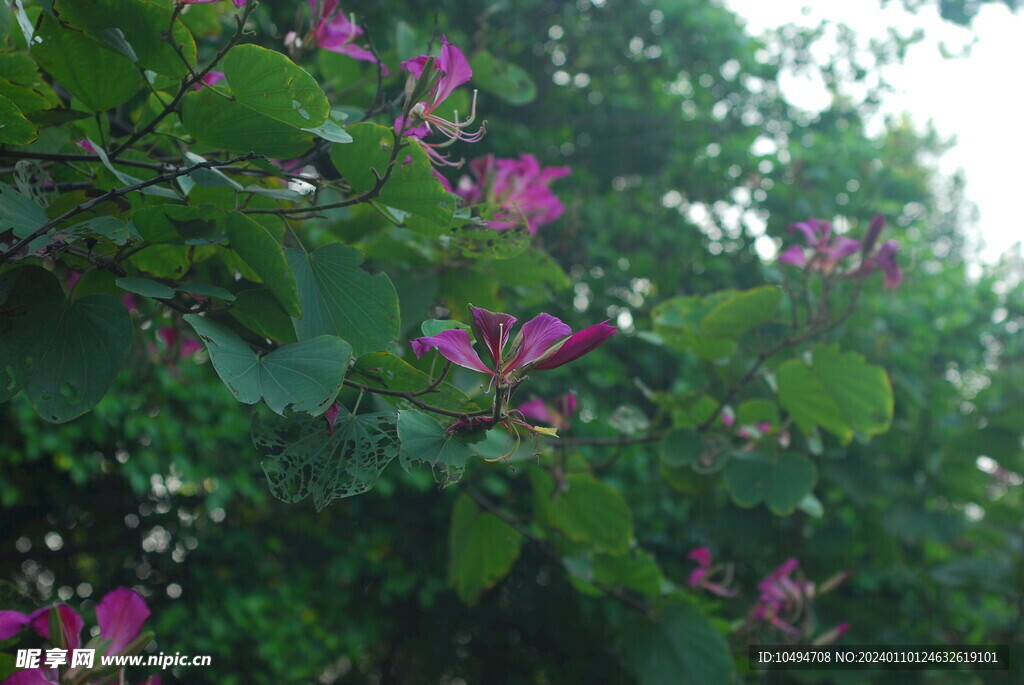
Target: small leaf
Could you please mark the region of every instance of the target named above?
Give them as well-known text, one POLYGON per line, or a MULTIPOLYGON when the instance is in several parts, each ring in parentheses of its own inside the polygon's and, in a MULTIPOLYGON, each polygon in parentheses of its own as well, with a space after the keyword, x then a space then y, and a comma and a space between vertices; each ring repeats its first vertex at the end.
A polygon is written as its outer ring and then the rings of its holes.
POLYGON ((206 346, 217 373, 239 401, 252 405, 262 399, 276 413, 283 414, 286 409, 318 416, 324 412, 334 400, 343 383, 351 354, 351 345, 335 336, 321 336, 297 343, 282 346, 264 356, 257 355, 240 337, 228 328, 203 316, 188 314, 183 317, 194 329, 206 346))
POLYGON ((458 480, 465 468, 466 461, 472 454, 470 447, 460 439, 447 436, 443 427, 428 415, 416 410, 400 410, 398 414, 398 433, 401 444, 400 456, 403 468, 408 470, 417 462, 427 463, 440 472, 442 484, 446 484, 458 480))
POLYGON ((0 94, 0 144, 21 145, 27 145, 35 141, 38 135, 35 125, 27 119, 19 108, 8 98, 0 94))
POLYGON ((130 277, 123 277, 116 280, 117 286, 127 291, 147 297, 158 299, 172 299, 175 293, 173 289, 161 283, 149 279, 130 277))
MULTIPOLYGON (((230 243, 230 249, 243 260, 275 295, 282 306, 290 315, 297 317, 301 315, 303 310, 301 306, 295 277, 279 241, 261 224, 238 212, 229 212, 226 218, 225 227, 230 243)), ((335 331, 322 331, 333 335, 335 331)))
POLYGON ((227 290, 218 286, 206 284, 187 283, 179 285, 175 289, 176 291, 204 297, 220 299, 226 302, 232 302, 237 298, 234 294, 227 290))

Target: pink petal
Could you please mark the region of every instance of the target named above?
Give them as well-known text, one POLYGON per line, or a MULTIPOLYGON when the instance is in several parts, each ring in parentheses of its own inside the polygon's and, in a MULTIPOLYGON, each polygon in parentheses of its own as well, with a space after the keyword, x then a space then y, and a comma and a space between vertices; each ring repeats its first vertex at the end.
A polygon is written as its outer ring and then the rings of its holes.
POLYGON ((517 409, 526 418, 531 420, 549 424, 554 424, 554 418, 543 400, 536 398, 520 405, 517 409))
POLYGON ((778 262, 800 267, 806 266, 807 262, 806 256, 802 247, 794 245, 789 248, 778 257, 778 262))
POLYGON ((0 641, 9 639, 20 632, 22 628, 30 623, 29 616, 15 611, 5 610, 0 612, 0 641))
POLYGON ((442 331, 437 336, 421 337, 410 341, 414 352, 419 359, 428 351, 435 348, 447 359, 460 366, 492 375, 495 373, 483 363, 473 348, 467 330, 459 328, 442 331))
POLYGON ((592 351, 602 344, 618 330, 614 326, 610 325, 606 321, 586 328, 572 335, 551 355, 539 362, 535 367, 539 370, 552 369, 570 362, 592 351))
POLYGON ((471 307, 472 327, 476 340, 484 344, 490 355, 495 368, 499 366, 503 357, 504 350, 510 337, 511 330, 517 321, 516 317, 503 313, 497 313, 481 308, 471 307))
POLYGON ((117 654, 140 633, 142 627, 150 612, 145 602, 139 594, 128 588, 120 587, 106 594, 96 608, 97 621, 99 625, 101 638, 113 641, 105 654, 117 654))
POLYGON ((541 313, 530 321, 524 324, 521 332, 517 339, 518 343, 516 352, 513 359, 504 365, 506 372, 521 368, 539 359, 547 353, 555 343, 569 335, 572 331, 569 327, 557 318, 545 313, 541 313))
MULTIPOLYGON (((54 685, 58 683, 58 674, 57 669, 35 668, 16 672, 3 681, 2 685, 54 685)), ((45 655, 45 653, 40 659, 41 663, 45 655)))
POLYGON ((437 83, 430 105, 430 110, 432 110, 449 97, 455 88, 469 80, 472 75, 472 71, 466 58, 462 51, 447 41, 446 37, 442 36, 442 43, 441 54, 436 64, 442 73, 437 83))
MULTIPOLYGON (((67 649, 77 649, 81 646, 80 633, 84 625, 83 618, 66 604, 58 604, 58 609, 66 646, 67 649)), ((34 612, 28 616, 35 631, 45 638, 50 639, 49 623, 51 607, 44 607, 34 612)))
POLYGON ((688 578, 688 582, 691 587, 699 587, 708 573, 708 569, 702 566, 691 572, 688 578))
POLYGON ((689 557, 690 558, 698 562, 701 567, 709 567, 712 562, 712 554, 707 546, 697 548, 690 552, 689 557))
POLYGON ((569 418, 576 413, 578 405, 578 398, 574 392, 569 392, 556 399, 555 405, 558 410, 565 418, 569 418))

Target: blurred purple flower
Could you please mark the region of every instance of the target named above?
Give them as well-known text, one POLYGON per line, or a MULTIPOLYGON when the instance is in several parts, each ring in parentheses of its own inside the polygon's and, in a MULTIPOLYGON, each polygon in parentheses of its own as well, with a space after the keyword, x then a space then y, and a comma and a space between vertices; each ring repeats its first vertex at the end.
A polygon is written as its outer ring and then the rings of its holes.
POLYGON ((550 404, 539 398, 534 398, 518 406, 518 410, 525 418, 552 426, 560 431, 567 430, 571 424, 570 418, 577 412, 578 400, 576 394, 571 392, 559 396, 550 404))
POLYGON ((443 331, 434 336, 425 336, 409 341, 418 358, 435 348, 448 360, 461 366, 492 376, 500 387, 515 386, 529 371, 552 369, 570 362, 588 353, 606 341, 617 329, 606 322, 596 324, 575 333, 560 320, 543 312, 525 324, 509 346, 511 331, 518 319, 508 314, 492 312, 471 306, 470 310, 474 339, 486 349, 491 362, 490 366, 484 363, 473 347, 469 332, 463 328, 455 328, 443 331))
POLYGON ((205 86, 211 86, 217 84, 225 78, 224 72, 216 71, 211 71, 202 76, 199 82, 195 83, 193 87, 196 90, 200 90, 205 86))
POLYGON ((724 570, 724 576, 721 581, 714 581, 710 579, 717 574, 721 567, 713 566, 713 560, 709 547, 699 547, 690 552, 689 557, 698 563, 698 567, 691 572, 688 579, 690 586, 694 588, 702 588, 716 595, 723 597, 733 597, 737 595, 737 590, 727 587, 732 582, 732 564, 727 565, 724 570))
MULTIPOLYGON (((354 44, 354 41, 364 33, 362 29, 348 19, 344 12, 340 11, 338 0, 309 0, 313 21, 309 38, 318 46, 324 49, 351 57, 358 60, 380 64, 378 58, 370 51, 354 44)), ((387 76, 388 70, 381 64, 382 71, 387 76)))
POLYGON ((465 176, 461 179, 456 192, 469 204, 484 203, 500 207, 493 218, 486 225, 498 231, 525 225, 529 233, 536 233, 540 226, 554 221, 564 213, 565 207, 549 188, 551 182, 572 173, 567 166, 542 168, 533 154, 521 154, 519 159, 495 159, 494 154, 473 160, 469 166, 475 180, 465 176))

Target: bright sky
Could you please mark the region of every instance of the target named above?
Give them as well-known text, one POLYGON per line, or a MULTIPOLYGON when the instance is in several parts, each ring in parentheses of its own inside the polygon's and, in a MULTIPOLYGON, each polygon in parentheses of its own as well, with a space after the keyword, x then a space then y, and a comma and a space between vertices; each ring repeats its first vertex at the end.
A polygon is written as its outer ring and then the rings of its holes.
MULTIPOLYGON (((968 198, 978 205, 982 261, 993 262, 1024 237, 1024 215, 1020 201, 1024 191, 1024 86, 1019 71, 1024 65, 1024 14, 1013 15, 1002 3, 984 3, 970 30, 942 20, 935 6, 924 7, 917 15, 905 12, 896 0, 883 9, 876 0, 770 0, 721 0, 745 20, 753 34, 788 23, 815 26, 822 20, 848 24, 862 39, 885 36, 886 27, 893 26, 903 35, 918 27, 925 31, 925 40, 909 48, 905 65, 889 68, 884 74, 898 92, 891 95, 883 107, 886 112, 907 112, 920 127, 931 119, 942 136, 955 136, 958 144, 940 161, 940 169, 949 173, 961 167, 966 173, 968 198), (940 44, 956 55, 977 37, 968 57, 943 59, 940 44)), ((793 104, 812 110, 824 106, 822 91, 806 80, 783 81, 784 91, 793 104)))

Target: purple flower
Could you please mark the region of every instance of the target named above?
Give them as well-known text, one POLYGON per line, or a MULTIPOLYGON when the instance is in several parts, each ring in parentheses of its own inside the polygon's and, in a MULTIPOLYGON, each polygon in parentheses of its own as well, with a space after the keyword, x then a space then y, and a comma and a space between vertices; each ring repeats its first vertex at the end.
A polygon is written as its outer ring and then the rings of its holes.
MULTIPOLYGON (((98 640, 110 642, 100 653, 110 656, 128 653, 134 653, 144 645, 140 644, 133 645, 150 613, 143 599, 133 590, 122 587, 107 593, 97 605, 96 614, 100 632, 98 640)), ((0 611, 0 639, 12 638, 23 626, 30 626, 42 637, 52 641, 50 633, 51 607, 44 607, 27 615, 12 611, 0 611)), ((84 623, 81 616, 65 604, 57 604, 57 608, 64 646, 68 651, 81 648, 81 633, 84 623)), ((37 667, 17 672, 4 681, 3 685, 43 685, 59 682, 59 673, 56 668, 37 667)), ((98 643, 95 639, 89 643, 90 647, 98 643)), ((68 672, 76 673, 79 667, 68 672)))
POLYGON ((877 267, 882 269, 885 278, 884 289, 896 289, 902 281, 903 272, 896 260, 896 255, 899 245, 894 239, 885 242, 874 257, 865 262, 862 271, 867 274, 877 267))
POLYGON ((474 338, 487 352, 491 365, 485 364, 473 347, 469 332, 463 328, 455 328, 443 331, 435 336, 426 336, 409 341, 418 358, 435 348, 448 360, 461 366, 490 375, 500 387, 516 386, 530 370, 547 370, 566 364, 588 353, 606 341, 617 329, 606 322, 593 325, 573 334, 568 326, 553 316, 542 313, 524 324, 516 337, 510 342, 511 331, 518 319, 508 314, 498 313, 471 306, 470 311, 474 338))
MULTIPOLYGON (((363 34, 363 30, 348 19, 344 13, 340 11, 338 0, 309 0, 313 20, 310 37, 315 44, 326 50, 346 55, 358 60, 379 64, 377 57, 370 51, 354 44, 355 40, 363 34)), ((387 70, 382 64, 383 74, 387 74, 387 70)))
POLYGON ((690 552, 689 557, 698 563, 698 567, 691 572, 688 579, 690 586, 694 588, 702 588, 716 595, 723 597, 734 597, 738 592, 734 589, 727 587, 732 580, 732 564, 727 565, 724 570, 724 576, 720 582, 711 580, 723 568, 712 565, 713 561, 709 547, 699 547, 690 552))
POLYGON ((429 64, 434 72, 425 75, 433 81, 426 101, 416 103, 409 112, 408 120, 400 119, 396 122, 396 127, 403 135, 418 138, 435 164, 458 167, 462 162, 451 162, 447 156, 438 152, 438 148, 444 147, 455 141, 478 142, 486 132, 483 125, 475 132, 470 133, 466 129, 476 118, 476 92, 474 91, 470 114, 466 120, 460 122, 456 111, 453 122, 443 118, 434 112, 452 93, 459 86, 467 82, 472 77, 472 70, 464 54, 443 36, 440 55, 436 59, 423 55, 402 62, 402 67, 411 74, 411 83, 418 82, 424 75, 424 71, 429 64), (437 131, 449 139, 441 143, 428 143, 421 140, 437 131))
POLYGON ((759 583, 758 587, 760 594, 759 598, 753 609, 753 620, 766 622, 790 635, 798 635, 802 632, 793 625, 802 615, 805 601, 814 595, 814 584, 809 581, 794 580, 790 576, 800 564, 796 558, 790 558, 774 570, 759 583))
POLYGON ((519 159, 495 159, 494 154, 474 160, 468 165, 476 181, 464 176, 458 186, 457 193, 469 204, 485 203, 501 208, 486 224, 496 230, 504 230, 525 224, 529 233, 536 233, 540 226, 554 221, 563 214, 565 207, 549 188, 551 182, 572 173, 568 166, 542 168, 534 155, 521 154, 519 159))
POLYGON ((782 253, 779 258, 780 262, 803 268, 830 273, 839 262, 861 249, 861 242, 842 236, 833 236, 831 222, 811 217, 805 222, 798 222, 789 226, 789 233, 798 232, 803 235, 807 248, 792 246, 782 253))
POLYGON ((558 397, 550 404, 539 398, 534 398, 518 406, 517 409, 525 418, 549 425, 560 431, 567 430, 571 424, 570 420, 577 410, 578 400, 576 394, 571 392, 558 397))

